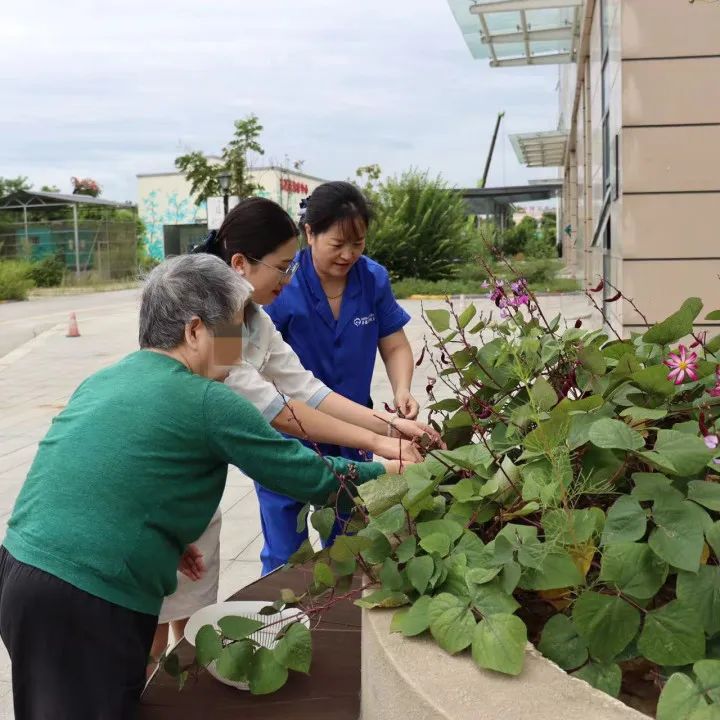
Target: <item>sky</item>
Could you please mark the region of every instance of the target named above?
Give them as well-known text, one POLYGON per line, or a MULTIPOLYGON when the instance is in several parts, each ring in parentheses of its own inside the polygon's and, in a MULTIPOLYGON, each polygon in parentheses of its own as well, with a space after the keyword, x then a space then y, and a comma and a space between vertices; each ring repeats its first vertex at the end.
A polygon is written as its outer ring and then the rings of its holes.
POLYGON ((264 127, 261 139, 266 155, 252 161, 258 166, 303 160, 305 172, 326 179, 352 178, 357 167, 377 162, 385 175, 394 175, 412 167, 442 175, 452 186, 474 187, 481 176, 498 111, 506 111, 487 185, 523 184, 532 178, 552 177, 552 169, 529 170, 518 163, 507 136, 518 132, 552 130, 557 126, 557 68, 490 68, 487 60, 473 60, 445 0, 104 0, 27 0, 5 4, 0 22, 0 177, 28 176, 36 189, 47 183, 69 192, 71 176, 93 177, 103 187, 103 198, 137 201, 136 174, 172 171, 175 157, 191 149, 214 154, 231 138, 234 120, 255 112, 264 127))

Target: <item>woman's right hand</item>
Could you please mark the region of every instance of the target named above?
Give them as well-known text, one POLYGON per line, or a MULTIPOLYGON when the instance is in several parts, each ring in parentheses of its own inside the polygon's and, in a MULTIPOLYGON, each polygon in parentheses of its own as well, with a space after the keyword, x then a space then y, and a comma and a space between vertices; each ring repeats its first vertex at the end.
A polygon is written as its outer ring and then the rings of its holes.
POLYGON ((423 458, 417 446, 413 444, 410 440, 401 439, 376 435, 374 445, 371 449, 375 455, 388 460, 401 460, 404 462, 421 462, 423 458))
POLYGON ((402 474, 405 468, 416 463, 413 462, 396 460, 381 460, 380 462, 384 465, 388 474, 402 474))

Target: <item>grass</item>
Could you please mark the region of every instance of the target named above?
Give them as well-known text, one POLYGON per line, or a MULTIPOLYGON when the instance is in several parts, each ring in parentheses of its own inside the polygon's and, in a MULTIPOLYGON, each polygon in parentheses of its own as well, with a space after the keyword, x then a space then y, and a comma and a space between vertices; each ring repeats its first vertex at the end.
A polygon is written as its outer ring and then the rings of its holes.
POLYGON ((24 261, 17 260, 6 260, 0 262, 0 301, 13 300, 25 300, 34 283, 28 276, 30 264, 24 261))
MULTIPOLYGON (((428 281, 411 278, 407 278, 392 283, 393 292, 398 299, 407 298, 414 295, 487 295, 489 291, 481 287, 481 280, 467 280, 453 279, 437 281, 428 281)), ((580 291, 581 287, 577 280, 570 278, 552 278, 532 282, 530 286, 533 292, 566 293, 580 291)))
POLYGON ((35 288, 29 293, 34 297, 49 297, 80 294, 94 293, 137 288, 140 284, 140 280, 126 279, 128 280, 105 281, 97 280, 81 283, 70 283, 66 282, 59 286, 47 288, 35 288))

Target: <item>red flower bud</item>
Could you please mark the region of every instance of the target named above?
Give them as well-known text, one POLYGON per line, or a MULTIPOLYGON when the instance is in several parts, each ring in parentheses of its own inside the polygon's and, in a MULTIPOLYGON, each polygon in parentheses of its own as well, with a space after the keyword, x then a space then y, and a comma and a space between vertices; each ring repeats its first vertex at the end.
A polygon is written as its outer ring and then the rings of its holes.
POLYGON ((599 284, 595 287, 590 289, 590 292, 599 292, 603 290, 604 286, 604 280, 600 280, 599 284))
POLYGON ((578 318, 575 323, 574 327, 577 329, 581 328, 582 324, 582 320, 579 318, 578 318))
POLYGON ((423 362, 426 349, 426 347, 423 347, 420 357, 418 359, 415 364, 415 367, 419 367, 422 363, 423 362))
POLYGON ((622 298, 622 294, 619 290, 617 293, 610 298, 606 298, 604 302, 610 303, 615 302, 620 299, 622 298))

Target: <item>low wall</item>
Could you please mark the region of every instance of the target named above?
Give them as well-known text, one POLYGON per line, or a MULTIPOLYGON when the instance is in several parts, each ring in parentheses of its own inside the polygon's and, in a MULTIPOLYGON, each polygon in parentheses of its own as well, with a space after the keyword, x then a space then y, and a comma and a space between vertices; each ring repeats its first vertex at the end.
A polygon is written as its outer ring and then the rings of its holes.
POLYGON ((411 718, 415 720, 648 720, 648 716, 644 715, 582 681, 571 677, 556 665, 542 656, 532 645, 528 645, 524 670, 520 676, 514 678, 493 672, 480 670, 467 652, 457 656, 447 655, 430 637, 406 638, 397 633, 390 633, 391 611, 364 610, 362 626, 362 685, 361 720, 386 720, 411 718))

